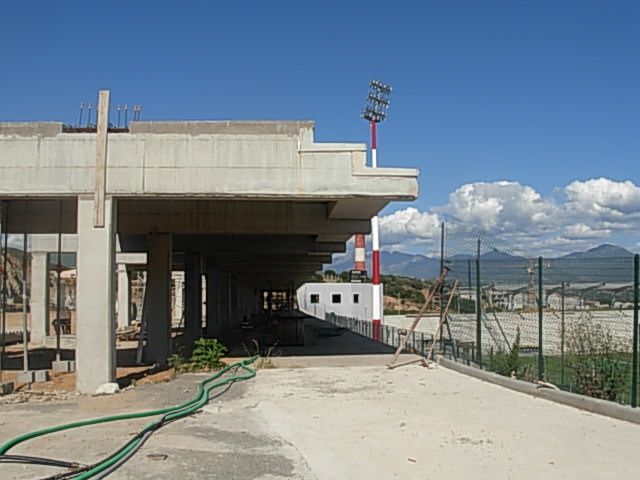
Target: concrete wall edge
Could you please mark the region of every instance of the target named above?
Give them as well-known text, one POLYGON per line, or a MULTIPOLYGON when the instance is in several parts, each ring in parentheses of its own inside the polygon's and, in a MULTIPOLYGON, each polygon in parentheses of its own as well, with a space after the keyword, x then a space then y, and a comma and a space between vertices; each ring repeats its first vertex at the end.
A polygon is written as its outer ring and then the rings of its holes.
POLYGON ((527 382, 513 379, 465 365, 438 355, 437 361, 439 365, 454 371, 509 389, 548 400, 585 411, 633 423, 640 424, 640 410, 610 402, 560 390, 556 390, 527 382))

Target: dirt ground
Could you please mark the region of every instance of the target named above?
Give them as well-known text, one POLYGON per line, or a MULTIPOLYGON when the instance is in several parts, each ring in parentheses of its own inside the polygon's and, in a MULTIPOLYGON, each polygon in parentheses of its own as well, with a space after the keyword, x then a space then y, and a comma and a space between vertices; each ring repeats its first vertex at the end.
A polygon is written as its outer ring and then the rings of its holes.
MULTIPOLYGON (((351 355, 347 356, 275 358, 276 368, 259 371, 256 378, 233 386, 227 393, 211 402, 200 414, 171 424, 156 433, 135 457, 110 479, 316 479, 320 480, 391 479, 625 479, 638 478, 640 459, 636 452, 640 439, 640 426, 588 413, 511 391, 441 368, 429 369, 413 364, 392 370, 385 368, 388 355, 351 355)), ((185 374, 168 383, 141 385, 109 397, 80 397, 71 401, 0 406, 0 442, 33 429, 77 419, 176 404, 191 397, 202 374, 185 374)), ((149 421, 123 422, 66 432, 17 447, 13 453, 35 454, 90 463, 113 451, 149 421)), ((33 479, 56 473, 43 467, 1 466, 0 479, 33 479)))
MULTIPOLYGON (((19 391, 32 390, 38 392, 71 392, 75 390, 76 376, 75 372, 71 373, 55 373, 50 369, 51 361, 55 359, 55 349, 48 348, 33 344, 29 344, 29 368, 40 370, 46 369, 49 373, 50 381, 30 385, 15 383, 15 389, 19 391)), ((137 342, 119 342, 117 352, 119 366, 116 371, 117 380, 121 388, 127 387, 133 383, 153 383, 167 381, 173 377, 172 371, 168 369, 156 370, 150 365, 136 365, 134 360, 137 342)), ((7 353, 4 364, 5 369, 2 373, 2 380, 14 382, 17 375, 22 371, 23 359, 23 344, 14 344, 6 347, 7 353)), ((60 356, 64 360, 71 360, 75 357, 73 350, 63 349, 60 356)))

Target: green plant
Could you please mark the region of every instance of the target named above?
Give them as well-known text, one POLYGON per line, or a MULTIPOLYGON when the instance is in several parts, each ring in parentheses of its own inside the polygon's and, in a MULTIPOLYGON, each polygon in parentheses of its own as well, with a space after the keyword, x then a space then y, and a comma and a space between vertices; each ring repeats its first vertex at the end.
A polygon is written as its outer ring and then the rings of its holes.
POLYGON ((221 359, 228 350, 225 346, 216 339, 209 339, 201 338, 195 341, 195 347, 191 356, 190 360, 196 368, 200 370, 209 369, 218 369, 223 367, 224 365, 221 361, 221 359))
POLYGON ((521 336, 519 327, 517 326, 516 337, 509 353, 499 353, 492 356, 491 361, 494 371, 500 375, 519 378, 522 374, 520 366, 520 342, 521 336))
POLYGON ((243 347, 249 356, 257 356, 259 357, 254 364, 256 369, 271 369, 276 367, 273 361, 274 357, 280 356, 281 351, 276 349, 276 345, 272 345, 266 348, 261 348, 257 339, 253 339, 252 341, 254 348, 249 350, 243 343, 243 347))
POLYGON ((567 360, 572 373, 572 378, 578 392, 591 397, 613 401, 619 401, 625 391, 630 375, 630 364, 626 361, 624 352, 628 350, 627 346, 615 338, 612 334, 609 327, 605 327, 601 323, 582 321, 569 326, 567 333, 567 360))
POLYGON ((170 367, 177 371, 183 371, 188 364, 184 356, 179 353, 174 353, 168 357, 167 362, 170 367))

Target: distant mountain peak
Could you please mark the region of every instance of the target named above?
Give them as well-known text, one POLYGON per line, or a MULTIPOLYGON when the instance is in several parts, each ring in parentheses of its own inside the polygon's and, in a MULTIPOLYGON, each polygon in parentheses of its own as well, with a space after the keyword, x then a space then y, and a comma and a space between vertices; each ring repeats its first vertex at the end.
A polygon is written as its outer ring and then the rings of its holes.
POLYGON ((560 258, 621 258, 632 257, 633 253, 622 247, 616 245, 604 243, 583 252, 574 252, 560 258))

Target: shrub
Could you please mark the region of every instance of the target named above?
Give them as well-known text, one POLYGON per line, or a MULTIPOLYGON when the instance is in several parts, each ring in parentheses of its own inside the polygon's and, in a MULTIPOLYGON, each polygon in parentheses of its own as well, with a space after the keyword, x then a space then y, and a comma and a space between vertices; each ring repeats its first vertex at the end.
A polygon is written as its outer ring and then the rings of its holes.
POLYGON ((177 371, 179 371, 183 369, 186 364, 186 360, 182 355, 178 353, 175 353, 168 357, 167 362, 169 366, 177 371))
POLYGON ((216 339, 209 339, 201 338, 196 340, 194 349, 190 360, 196 368, 200 370, 207 369, 218 369, 223 367, 224 365, 220 360, 227 351, 226 347, 216 339))
POLYGON ((629 380, 630 366, 623 352, 628 351, 627 346, 617 340, 611 333, 610 329, 597 322, 582 321, 571 325, 567 332, 567 358, 578 393, 600 399, 619 401, 624 393, 629 380))
POLYGON ((500 353, 493 355, 491 359, 494 371, 499 374, 505 376, 514 376, 518 378, 522 375, 520 364, 520 330, 517 326, 516 337, 509 353, 500 353))

